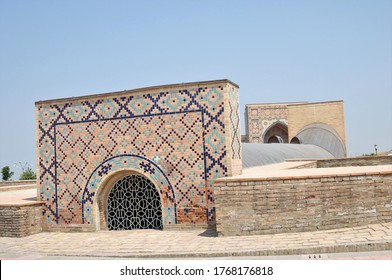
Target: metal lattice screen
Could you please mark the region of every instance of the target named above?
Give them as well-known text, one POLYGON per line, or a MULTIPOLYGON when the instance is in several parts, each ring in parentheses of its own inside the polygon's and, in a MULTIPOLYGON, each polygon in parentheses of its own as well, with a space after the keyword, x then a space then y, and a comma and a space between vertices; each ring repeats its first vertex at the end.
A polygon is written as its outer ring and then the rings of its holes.
POLYGON ((149 229, 162 229, 162 211, 160 197, 158 192, 152 182, 140 175, 129 175, 119 180, 110 191, 107 203, 107 222, 109 230, 149 229))

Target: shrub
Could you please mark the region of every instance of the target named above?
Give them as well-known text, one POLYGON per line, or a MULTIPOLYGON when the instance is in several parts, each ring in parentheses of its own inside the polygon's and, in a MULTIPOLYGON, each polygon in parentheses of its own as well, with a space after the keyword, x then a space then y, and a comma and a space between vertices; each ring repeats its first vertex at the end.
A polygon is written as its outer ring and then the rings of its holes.
POLYGON ((20 180, 32 180, 36 179, 36 175, 32 169, 30 168, 28 168, 24 171, 23 172, 20 177, 20 180))

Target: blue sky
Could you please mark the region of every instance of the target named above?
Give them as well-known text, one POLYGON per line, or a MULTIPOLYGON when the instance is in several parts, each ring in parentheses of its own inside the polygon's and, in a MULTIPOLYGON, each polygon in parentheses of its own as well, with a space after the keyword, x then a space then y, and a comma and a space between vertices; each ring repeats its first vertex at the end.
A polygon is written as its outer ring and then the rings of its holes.
POLYGON ((0 168, 18 162, 35 163, 34 101, 83 95, 166 84, 227 78, 240 85, 241 117, 246 103, 344 100, 349 155, 354 156, 373 152, 376 143, 381 151, 392 150, 392 1, 349 1, 252 1, 248 0, 228 1, 115 1, 38 1, 0 0, 0 168))

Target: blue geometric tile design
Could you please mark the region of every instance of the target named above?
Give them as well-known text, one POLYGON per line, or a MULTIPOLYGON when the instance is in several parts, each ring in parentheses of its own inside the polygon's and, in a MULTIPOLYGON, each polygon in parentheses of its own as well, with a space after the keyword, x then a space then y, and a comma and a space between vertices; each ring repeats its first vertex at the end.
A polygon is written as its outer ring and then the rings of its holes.
MULTIPOLYGON (((225 141, 224 108, 223 94, 227 94, 224 87, 205 86, 197 88, 185 88, 174 91, 143 92, 134 94, 115 94, 85 98, 81 101, 69 101, 37 104, 39 181, 41 198, 44 202, 44 223, 49 224, 95 224, 95 216, 92 212, 94 208, 96 188, 100 187, 100 180, 120 168, 131 168, 149 176, 166 199, 163 210, 164 224, 179 223, 193 224, 214 223, 215 213, 212 182, 215 178, 227 176, 227 157, 225 141), (125 158, 127 163, 121 163, 125 158)), ((231 93, 237 101, 230 101, 230 118, 233 131, 231 146, 234 158, 240 158, 238 105, 238 92, 233 88, 231 93)))
POLYGON ((119 155, 108 159, 95 168, 94 172, 90 176, 83 190, 82 201, 82 223, 93 224, 94 222, 94 214, 92 212, 94 201, 93 199, 98 188, 105 179, 110 173, 125 169, 130 170, 135 170, 140 172, 140 169, 144 170, 143 174, 149 178, 158 189, 160 193, 163 203, 162 208, 163 206, 162 212, 164 213, 163 220, 163 224, 176 224, 177 222, 176 201, 174 191, 171 184, 161 168, 157 164, 150 160, 137 155, 127 155, 119 155))

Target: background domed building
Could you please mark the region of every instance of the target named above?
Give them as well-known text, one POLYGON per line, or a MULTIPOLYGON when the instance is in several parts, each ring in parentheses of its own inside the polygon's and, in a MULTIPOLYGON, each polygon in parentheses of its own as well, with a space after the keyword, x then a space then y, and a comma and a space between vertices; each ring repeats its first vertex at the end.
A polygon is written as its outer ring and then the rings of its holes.
POLYGON ((328 152, 334 157, 341 158, 347 156, 344 113, 344 105, 343 101, 329 101, 331 102, 308 103, 304 102, 296 103, 251 104, 245 106, 245 124, 246 134, 243 138, 245 142, 252 143, 272 143, 311 144, 322 148, 328 152))

